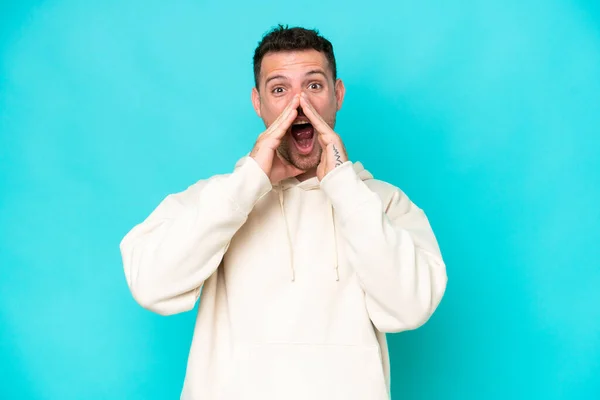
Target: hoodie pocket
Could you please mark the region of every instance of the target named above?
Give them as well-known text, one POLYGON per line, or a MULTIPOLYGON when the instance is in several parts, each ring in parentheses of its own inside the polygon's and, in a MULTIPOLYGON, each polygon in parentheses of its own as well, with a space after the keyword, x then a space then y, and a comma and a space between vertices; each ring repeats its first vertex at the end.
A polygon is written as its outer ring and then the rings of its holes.
POLYGON ((302 344, 266 344, 250 347, 244 359, 234 366, 236 373, 230 388, 236 393, 232 398, 243 400, 249 399, 274 400, 388 400, 388 396, 378 346, 353 346, 302 344))

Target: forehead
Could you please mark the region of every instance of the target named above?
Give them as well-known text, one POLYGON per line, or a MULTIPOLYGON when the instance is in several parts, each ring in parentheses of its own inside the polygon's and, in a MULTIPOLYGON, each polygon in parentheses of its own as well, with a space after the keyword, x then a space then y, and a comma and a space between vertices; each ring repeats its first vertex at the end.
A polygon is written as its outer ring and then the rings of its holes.
POLYGON ((327 60, 324 54, 311 48, 311 50, 270 52, 263 57, 261 65, 261 81, 263 82, 271 76, 280 74, 288 77, 292 79, 297 76, 303 76, 305 72, 317 69, 321 69, 326 73, 328 77, 331 77, 331 71, 327 60))

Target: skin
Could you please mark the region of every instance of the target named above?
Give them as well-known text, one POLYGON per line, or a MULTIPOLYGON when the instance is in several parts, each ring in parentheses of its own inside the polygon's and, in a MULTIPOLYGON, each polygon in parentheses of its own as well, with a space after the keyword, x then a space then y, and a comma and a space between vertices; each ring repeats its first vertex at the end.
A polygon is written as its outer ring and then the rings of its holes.
POLYGON ((336 116, 342 105, 345 92, 344 84, 340 79, 334 80, 325 55, 315 50, 303 50, 268 53, 263 57, 258 87, 252 89, 252 103, 257 114, 264 122, 266 130, 260 134, 250 154, 269 177, 273 184, 290 177, 295 177, 301 181, 317 176, 320 181, 332 170, 349 159, 340 137, 334 131, 336 116), (299 153, 292 141, 291 134, 291 124, 298 119, 307 119, 314 126, 316 142, 311 153, 306 155, 299 153))

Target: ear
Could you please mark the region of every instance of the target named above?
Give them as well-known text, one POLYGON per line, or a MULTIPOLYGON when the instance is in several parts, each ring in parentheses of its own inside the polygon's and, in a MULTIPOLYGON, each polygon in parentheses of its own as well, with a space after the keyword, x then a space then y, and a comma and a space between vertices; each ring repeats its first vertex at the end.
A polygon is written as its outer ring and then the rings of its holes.
POLYGON ((260 108, 261 104, 260 95, 255 86, 252 90, 251 97, 253 106, 255 111, 259 118, 263 118, 261 116, 260 108))
POLYGON ((341 109, 345 94, 345 87, 341 79, 337 79, 337 80, 335 84, 335 91, 337 110, 338 111, 341 109))

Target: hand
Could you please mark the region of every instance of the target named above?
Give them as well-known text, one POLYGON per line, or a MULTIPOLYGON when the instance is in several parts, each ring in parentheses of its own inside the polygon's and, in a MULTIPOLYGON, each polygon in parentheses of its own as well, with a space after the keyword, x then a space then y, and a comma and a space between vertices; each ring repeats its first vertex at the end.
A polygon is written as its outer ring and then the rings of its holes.
POLYGON ((322 149, 321 160, 317 168, 317 177, 320 182, 330 171, 348 161, 347 153, 344 145, 341 139, 316 111, 309 102, 305 93, 301 93, 300 104, 304 113, 312 124, 322 149))
POLYGON ((299 95, 296 95, 279 116, 264 132, 260 134, 249 157, 254 158, 261 168, 268 176, 273 185, 284 179, 298 175, 305 172, 295 167, 282 158, 277 149, 281 143, 283 137, 297 116, 297 110, 300 104, 299 95))

